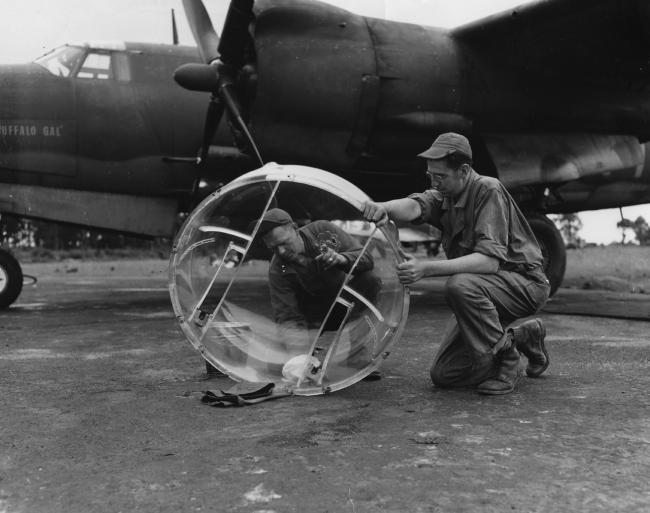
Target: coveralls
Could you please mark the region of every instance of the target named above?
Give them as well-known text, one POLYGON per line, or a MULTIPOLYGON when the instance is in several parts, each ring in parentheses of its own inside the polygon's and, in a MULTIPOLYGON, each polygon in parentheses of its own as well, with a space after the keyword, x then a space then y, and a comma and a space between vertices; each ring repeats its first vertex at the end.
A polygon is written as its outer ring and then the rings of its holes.
MULTIPOLYGON (((342 229, 329 221, 319 220, 297 229, 304 243, 305 252, 301 262, 286 261, 276 254, 272 257, 269 269, 269 282, 271 301, 276 323, 285 327, 303 329, 320 325, 340 289, 344 279, 363 248, 357 240, 342 229), (316 261, 315 257, 326 251, 327 246, 346 258, 347 262, 344 266, 336 266, 326 270, 321 261, 316 261)), ((369 252, 365 252, 355 267, 349 286, 370 300, 374 300, 381 286, 381 281, 372 271, 375 262, 369 252)), ((334 330, 339 327, 344 311, 337 305, 326 325, 326 329, 334 330)))
POLYGON ((475 386, 488 379, 495 378, 504 366, 515 372, 520 357, 510 337, 506 332, 507 326, 514 321, 533 314, 542 307, 549 295, 550 285, 543 272, 541 251, 527 221, 506 189, 497 179, 479 175, 472 168, 467 185, 455 202, 432 189, 409 196, 420 204, 421 216, 413 223, 429 223, 442 231, 442 244, 447 258, 452 259, 476 252, 499 259, 499 270, 493 274, 462 273, 451 276, 445 285, 445 298, 454 315, 448 324, 441 345, 430 372, 433 383, 441 387, 458 387, 475 386))

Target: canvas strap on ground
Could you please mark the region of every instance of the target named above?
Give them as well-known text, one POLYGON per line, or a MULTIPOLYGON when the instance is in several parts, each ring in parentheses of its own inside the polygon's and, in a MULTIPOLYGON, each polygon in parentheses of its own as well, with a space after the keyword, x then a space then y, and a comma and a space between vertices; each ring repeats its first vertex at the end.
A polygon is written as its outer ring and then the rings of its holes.
POLYGON ((241 406, 253 405, 261 402, 291 395, 290 391, 282 386, 275 383, 238 383, 226 390, 209 390, 204 392, 202 397, 201 402, 210 406, 220 407, 241 406))

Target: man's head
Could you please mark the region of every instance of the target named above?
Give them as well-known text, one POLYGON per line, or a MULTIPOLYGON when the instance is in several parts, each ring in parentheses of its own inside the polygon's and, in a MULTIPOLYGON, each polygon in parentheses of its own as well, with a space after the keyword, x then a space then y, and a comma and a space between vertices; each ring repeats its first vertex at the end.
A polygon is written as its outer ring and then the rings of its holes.
POLYGON ((472 151, 468 139, 459 134, 450 132, 439 135, 429 149, 417 156, 427 159, 427 174, 431 182, 432 187, 438 190, 443 196, 456 197, 464 190, 468 182, 472 164, 472 151))
POLYGON ((284 210, 278 208, 274 208, 267 211, 263 217, 259 229, 259 234, 267 247, 279 256, 288 260, 293 260, 295 256, 304 252, 304 244, 290 215, 284 210))

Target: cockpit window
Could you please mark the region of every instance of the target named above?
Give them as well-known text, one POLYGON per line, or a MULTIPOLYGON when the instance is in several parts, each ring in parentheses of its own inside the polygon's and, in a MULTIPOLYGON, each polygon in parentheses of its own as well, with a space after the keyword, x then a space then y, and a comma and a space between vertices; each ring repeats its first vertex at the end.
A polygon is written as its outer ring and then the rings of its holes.
POLYGON ((71 46, 66 45, 55 49, 48 53, 36 59, 34 62, 40 65, 56 76, 67 77, 71 75, 77 67, 83 57, 84 49, 79 47, 71 46))
POLYGON ((88 54, 82 66, 77 74, 77 78, 112 79, 111 58, 110 54, 104 53, 97 53, 90 51, 88 54))

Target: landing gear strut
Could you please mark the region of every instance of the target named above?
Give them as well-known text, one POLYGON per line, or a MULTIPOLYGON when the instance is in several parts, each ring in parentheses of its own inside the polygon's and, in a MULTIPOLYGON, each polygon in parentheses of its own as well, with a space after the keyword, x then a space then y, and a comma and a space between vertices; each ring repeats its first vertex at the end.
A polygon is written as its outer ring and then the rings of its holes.
POLYGON ((23 274, 19 263, 10 253, 4 250, 0 249, 0 310, 9 307, 17 298, 22 290, 23 284, 23 274))

